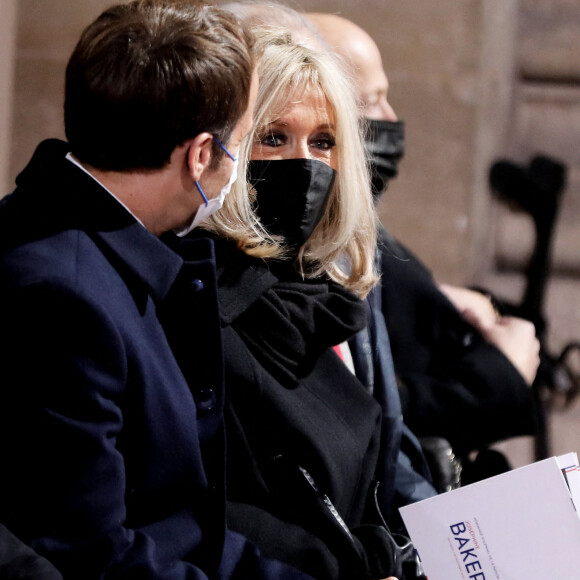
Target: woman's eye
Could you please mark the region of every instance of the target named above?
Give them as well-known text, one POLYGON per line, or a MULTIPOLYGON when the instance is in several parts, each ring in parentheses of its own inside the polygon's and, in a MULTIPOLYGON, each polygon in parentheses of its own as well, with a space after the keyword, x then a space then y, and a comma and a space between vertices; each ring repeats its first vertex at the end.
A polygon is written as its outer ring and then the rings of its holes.
POLYGON ((280 133, 270 132, 258 137, 258 141, 261 145, 269 147, 278 147, 282 145, 285 141, 285 136, 280 133))
POLYGON ((336 143, 335 137, 331 135, 321 135, 312 140, 312 146, 319 150, 326 151, 331 149, 335 147, 336 143))

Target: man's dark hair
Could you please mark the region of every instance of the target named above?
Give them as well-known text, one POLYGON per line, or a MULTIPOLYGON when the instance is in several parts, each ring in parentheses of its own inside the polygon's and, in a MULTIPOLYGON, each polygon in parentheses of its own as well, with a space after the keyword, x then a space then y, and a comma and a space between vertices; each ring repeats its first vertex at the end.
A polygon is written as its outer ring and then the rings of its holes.
MULTIPOLYGON (((138 0, 110 8, 85 29, 69 61, 66 72, 65 107, 65 131, 73 154, 82 161, 98 169, 112 171, 151 170, 160 169, 168 164, 173 149, 206 130, 227 144, 233 129, 247 108, 252 74, 254 68, 253 37, 231 13, 210 5, 168 0, 138 0)), ((220 159, 224 152, 214 143, 213 159, 220 159)))

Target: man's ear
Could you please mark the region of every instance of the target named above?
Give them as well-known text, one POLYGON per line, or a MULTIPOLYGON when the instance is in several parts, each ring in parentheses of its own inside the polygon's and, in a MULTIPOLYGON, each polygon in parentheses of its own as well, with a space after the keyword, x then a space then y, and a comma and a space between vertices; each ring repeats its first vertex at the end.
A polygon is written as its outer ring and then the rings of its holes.
POLYGON ((213 137, 211 133, 203 132, 196 136, 191 142, 186 155, 186 161, 189 173, 194 181, 198 181, 205 170, 210 164, 212 157, 212 149, 213 137))

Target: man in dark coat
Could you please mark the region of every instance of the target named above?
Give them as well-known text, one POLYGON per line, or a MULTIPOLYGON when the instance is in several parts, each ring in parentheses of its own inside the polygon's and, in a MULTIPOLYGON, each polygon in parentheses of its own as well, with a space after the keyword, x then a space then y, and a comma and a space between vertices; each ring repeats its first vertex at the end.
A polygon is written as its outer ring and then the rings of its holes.
POLYGON ((205 238, 181 240, 170 231, 188 231, 220 204, 235 174, 235 160, 241 141, 251 128, 256 89, 251 36, 228 14, 214 7, 179 3, 147 1, 111 7, 85 30, 67 66, 65 120, 68 143, 55 140, 43 142, 17 180, 17 189, 0 203, 0 317, 2 327, 0 409, 0 521, 14 534, 57 567, 65 579, 128 578, 176 580, 211 578, 307 578, 297 571, 261 557, 245 539, 225 528, 223 421, 223 372, 212 241, 205 238), (172 248, 182 243, 179 256, 172 248))
MULTIPOLYGON (((397 377, 400 381, 401 399, 405 422, 417 436, 439 436, 448 439, 455 450, 463 454, 502 439, 535 432, 530 387, 537 369, 539 346, 532 323, 506 316, 500 321, 484 296, 466 289, 438 285, 425 265, 402 244, 381 228, 379 239, 381 250, 382 292, 381 308, 387 325, 397 377)), ((378 48, 370 36, 355 24, 337 15, 315 14, 310 17, 330 45, 352 65, 366 120, 369 124, 367 147, 373 175, 373 189, 377 198, 382 194, 390 178, 396 176, 398 163, 404 152, 404 128, 387 100, 388 84, 378 48)))

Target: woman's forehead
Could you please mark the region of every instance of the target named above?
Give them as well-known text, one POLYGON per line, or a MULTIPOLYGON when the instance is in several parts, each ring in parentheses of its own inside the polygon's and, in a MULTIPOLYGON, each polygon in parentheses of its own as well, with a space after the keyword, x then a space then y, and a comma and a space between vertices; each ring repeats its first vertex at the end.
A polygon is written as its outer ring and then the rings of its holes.
POLYGON ((291 109, 297 105, 302 104, 306 104, 314 109, 319 110, 321 114, 325 114, 334 119, 334 111, 325 93, 319 84, 309 83, 305 83, 299 86, 290 88, 286 91, 280 93, 279 97, 272 103, 268 116, 268 119, 282 117, 291 109))

